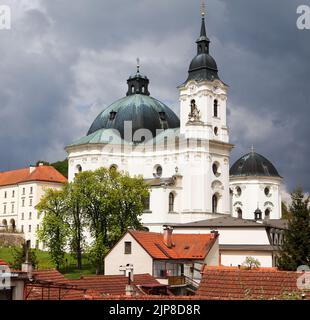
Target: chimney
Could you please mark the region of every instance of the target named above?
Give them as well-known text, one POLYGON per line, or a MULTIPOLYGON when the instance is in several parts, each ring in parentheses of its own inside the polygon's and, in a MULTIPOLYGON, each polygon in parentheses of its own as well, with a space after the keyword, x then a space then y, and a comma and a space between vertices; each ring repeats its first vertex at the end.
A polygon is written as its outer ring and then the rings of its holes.
POLYGON ((30 165, 29 170, 30 175, 33 171, 35 171, 36 167, 32 165, 30 165))
POLYGON ((172 248, 173 245, 172 240, 173 227, 169 226, 165 226, 164 229, 164 233, 163 238, 164 236, 164 241, 165 245, 169 248, 172 248))
POLYGON ((214 230, 212 230, 211 233, 211 239, 214 239, 218 237, 219 233, 218 231, 214 230))
POLYGON ((23 245, 25 250, 26 254, 25 262, 23 263, 22 264, 22 272, 26 272, 29 278, 32 278, 32 273, 33 269, 32 264, 33 263, 29 262, 29 254, 30 244, 30 240, 27 240, 25 244, 23 245))

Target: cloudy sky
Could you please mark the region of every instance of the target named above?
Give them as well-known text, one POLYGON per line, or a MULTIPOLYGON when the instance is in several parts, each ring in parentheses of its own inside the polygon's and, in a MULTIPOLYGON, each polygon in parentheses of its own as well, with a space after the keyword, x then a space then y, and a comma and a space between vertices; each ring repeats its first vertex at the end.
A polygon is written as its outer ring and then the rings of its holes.
MULTIPOLYGON (((12 30, 0 30, 0 171, 26 166, 39 160, 55 161, 66 158, 64 146, 86 134, 93 120, 101 110, 126 93, 126 77, 135 71, 135 60, 138 55, 141 60, 142 70, 151 80, 150 89, 151 95, 171 106, 178 114, 178 91, 176 87, 186 79, 189 64, 196 51, 195 41, 200 30, 200 0, 0 0, 0 4, 10 5, 12 12, 12 30)), ((257 151, 272 161, 285 179, 288 190, 299 184, 310 192, 309 140, 310 134, 310 30, 298 30, 296 26, 297 15, 296 10, 299 4, 310 4, 309 0, 207 0, 207 31, 211 41, 211 53, 217 62, 222 80, 230 86, 228 113, 231 142, 236 145, 232 155, 231 163, 248 151, 253 143, 257 151)))

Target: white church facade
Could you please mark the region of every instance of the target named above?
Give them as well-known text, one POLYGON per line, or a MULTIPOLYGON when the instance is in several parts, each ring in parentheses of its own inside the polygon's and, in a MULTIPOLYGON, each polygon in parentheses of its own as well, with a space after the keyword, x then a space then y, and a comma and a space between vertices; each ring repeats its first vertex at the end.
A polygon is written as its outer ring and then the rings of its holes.
POLYGON ((229 143, 229 132, 227 122, 227 110, 228 86, 220 79, 216 62, 210 54, 210 42, 206 32, 204 15, 203 14, 200 35, 197 41, 197 53, 190 64, 187 80, 178 87, 180 94, 180 118, 167 106, 149 95, 149 79, 141 73, 139 64, 137 72, 128 79, 128 91, 125 97, 118 100, 102 111, 92 124, 86 136, 66 147, 69 164, 69 181, 72 181, 78 172, 106 167, 128 172, 131 176, 140 175, 151 185, 150 197, 142 217, 143 224, 151 231, 161 232, 163 225, 193 222, 228 215, 245 219, 281 219, 281 187, 282 179, 270 161, 253 151, 241 158, 230 168, 230 155, 233 145, 229 143))

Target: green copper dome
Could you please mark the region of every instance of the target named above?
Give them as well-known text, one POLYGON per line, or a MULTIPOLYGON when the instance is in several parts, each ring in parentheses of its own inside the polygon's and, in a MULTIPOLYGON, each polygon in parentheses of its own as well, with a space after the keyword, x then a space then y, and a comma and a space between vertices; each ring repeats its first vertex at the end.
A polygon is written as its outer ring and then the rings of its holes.
MULTIPOLYGON (((131 94, 115 102, 99 114, 91 126, 87 134, 90 135, 101 129, 113 129, 119 132, 122 139, 128 140, 124 135, 124 125, 126 121, 130 121, 132 126, 132 135, 134 136, 135 132, 140 129, 148 129, 152 134, 152 139, 156 136, 158 132, 157 130, 163 130, 180 127, 180 123, 179 119, 173 111, 163 103, 148 95, 144 94, 131 94)), ((143 139, 149 140, 147 136, 143 139)))

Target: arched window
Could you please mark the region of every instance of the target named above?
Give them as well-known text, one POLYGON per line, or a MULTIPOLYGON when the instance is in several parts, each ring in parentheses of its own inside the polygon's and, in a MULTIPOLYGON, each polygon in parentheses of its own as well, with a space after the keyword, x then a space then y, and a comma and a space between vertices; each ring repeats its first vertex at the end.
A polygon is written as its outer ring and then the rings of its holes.
POLYGON ((143 84, 142 89, 142 93, 145 93, 145 86, 143 84))
POLYGON ((212 213, 217 213, 218 207, 218 197, 215 193, 212 198, 212 213))
POLYGON ((144 199, 144 211, 149 211, 150 209, 150 194, 147 194, 149 195, 145 198, 144 199))
POLYGON ((12 231, 15 231, 16 227, 16 224, 14 219, 11 219, 10 222, 10 227, 12 231))
POLYGON ((109 169, 111 171, 117 171, 118 167, 116 164, 112 164, 109 169))
POLYGON ((218 127, 214 127, 214 135, 217 136, 218 136, 218 127))
POLYGON ((265 211, 265 219, 269 219, 270 217, 270 209, 267 208, 265 211))
POLYGON ((82 172, 82 166, 81 165, 77 165, 76 168, 76 173, 78 173, 82 172))
POLYGON ((237 196, 240 197, 241 196, 242 192, 241 188, 239 186, 236 188, 237 196))
POLYGON ((214 117, 218 117, 218 101, 216 98, 214 101, 214 115, 213 113, 214 117))
POLYGON ((242 219, 242 209, 240 208, 238 208, 237 212, 239 220, 240 219, 242 219))
POLYGON ((135 93, 135 86, 133 84, 131 87, 131 92, 134 93, 135 93))
POLYGON ((169 212, 174 212, 174 203, 175 197, 173 193, 171 192, 169 195, 169 212))
POLYGON ((2 225, 6 230, 8 226, 7 221, 5 218, 3 221, 2 219, 2 225))

